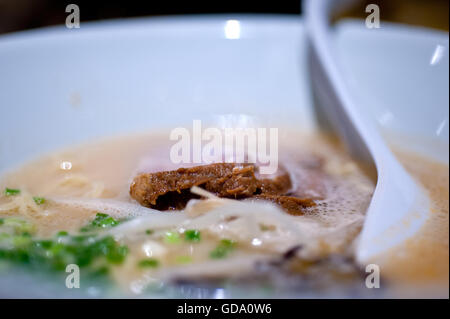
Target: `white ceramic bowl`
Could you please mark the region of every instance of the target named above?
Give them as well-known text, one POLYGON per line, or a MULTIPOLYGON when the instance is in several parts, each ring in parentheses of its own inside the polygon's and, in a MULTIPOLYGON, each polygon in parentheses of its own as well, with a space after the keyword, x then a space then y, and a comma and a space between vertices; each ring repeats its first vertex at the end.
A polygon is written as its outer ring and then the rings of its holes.
MULTIPOLYGON (((0 36, 0 172, 41 153, 102 136, 192 123, 192 119, 207 119, 222 114, 246 114, 275 125, 293 126, 307 131, 317 129, 310 87, 307 64, 305 32, 300 16, 192 16, 81 23, 81 29, 67 29, 61 26, 0 36)), ((347 70, 349 83, 368 112, 379 120, 381 129, 409 137, 424 137, 426 144, 415 138, 418 149, 427 150, 430 139, 440 145, 436 150, 436 157, 448 161, 448 35, 439 32, 387 25, 379 32, 373 33, 362 27, 362 20, 339 25, 337 30, 336 47, 347 70), (436 63, 430 63, 437 49, 440 53, 436 63)), ((9 294, 13 288, 1 285, 3 294, 9 294)))

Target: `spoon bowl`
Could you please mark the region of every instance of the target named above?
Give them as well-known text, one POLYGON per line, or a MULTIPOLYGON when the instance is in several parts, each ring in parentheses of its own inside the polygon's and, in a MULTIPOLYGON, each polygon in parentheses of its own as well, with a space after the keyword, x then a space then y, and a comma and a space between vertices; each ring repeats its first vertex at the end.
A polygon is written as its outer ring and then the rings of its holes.
POLYGON ((310 0, 306 2, 305 12, 310 44, 310 63, 312 82, 319 105, 317 110, 331 125, 338 134, 354 158, 373 166, 377 173, 377 184, 367 213, 365 222, 357 245, 356 254, 357 261, 363 265, 377 261, 379 256, 404 242, 416 234, 423 225, 430 212, 430 201, 423 187, 414 180, 397 160, 382 138, 375 125, 374 120, 368 117, 362 108, 356 105, 351 93, 346 85, 338 62, 333 53, 333 44, 329 21, 331 15, 341 1, 319 0, 310 0))

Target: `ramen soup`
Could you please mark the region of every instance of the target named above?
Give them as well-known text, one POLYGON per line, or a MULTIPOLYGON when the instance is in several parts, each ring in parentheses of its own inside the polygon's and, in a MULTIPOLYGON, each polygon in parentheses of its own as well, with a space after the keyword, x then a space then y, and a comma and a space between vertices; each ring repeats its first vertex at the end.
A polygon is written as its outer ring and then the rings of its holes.
MULTIPOLYGON (((44 272, 53 276, 67 276, 68 265, 79 266, 82 283, 104 282, 127 294, 140 294, 168 287, 224 287, 228 285, 255 287, 276 293, 283 291, 319 291, 339 287, 364 288, 365 272, 353 259, 355 242, 362 227, 366 210, 370 202, 376 181, 372 172, 350 158, 336 140, 326 136, 289 132, 279 137, 279 163, 277 173, 269 175, 260 174, 258 163, 173 164, 169 156, 172 144, 166 132, 114 138, 71 148, 44 156, 8 173, 1 179, 0 214, 0 260, 3 271, 20 268, 35 273, 44 272)), ((423 159, 417 173, 423 183, 432 183, 433 200, 440 203, 435 209, 440 219, 447 219, 447 228, 441 227, 440 250, 431 257, 438 266, 423 270, 448 283, 448 167, 423 159), (441 174, 440 180, 432 179, 432 171, 441 174)), ((408 167, 414 175, 418 167, 408 167)), ((407 162, 417 162, 405 157, 407 162)))

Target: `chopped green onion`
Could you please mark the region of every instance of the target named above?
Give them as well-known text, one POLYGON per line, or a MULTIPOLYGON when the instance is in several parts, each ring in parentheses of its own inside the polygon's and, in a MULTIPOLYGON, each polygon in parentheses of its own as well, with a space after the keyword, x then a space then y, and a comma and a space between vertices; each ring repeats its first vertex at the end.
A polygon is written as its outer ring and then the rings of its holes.
POLYGON ((18 235, 20 236, 15 236, 12 238, 14 247, 23 247, 31 243, 32 241, 32 240, 29 235, 18 235))
POLYGON ((154 233, 154 231, 150 229, 148 229, 144 232, 148 235, 150 235, 154 233))
POLYGON ((232 240, 228 239, 223 239, 220 241, 220 245, 225 247, 228 248, 234 248, 234 247, 236 244, 236 242, 232 240))
POLYGON ((180 241, 180 236, 178 232, 175 232, 169 231, 165 233, 165 238, 164 238, 166 243, 172 244, 179 243, 180 241))
POLYGON ((18 189, 5 188, 4 194, 7 196, 11 196, 18 195, 22 192, 18 189))
POLYGON ((144 268, 155 268, 159 266, 159 261, 153 258, 146 258, 148 259, 141 260, 138 264, 139 267, 144 268))
POLYGON ((3 225, 4 221, 4 219, 2 218, 0 218, 0 225, 3 225))
POLYGON ((196 230, 186 230, 184 234, 185 236, 185 240, 188 241, 195 242, 199 242, 201 238, 200 231, 196 230))
POLYGON ((12 228, 15 234, 19 235, 25 233, 34 233, 35 229, 34 225, 22 219, 13 217, 9 217, 11 218, 5 218, 3 221, 4 226, 12 228))
POLYGON ((97 229, 98 228, 106 228, 113 227, 119 224, 120 222, 115 219, 107 214, 101 213, 97 213, 95 218, 91 223, 86 226, 81 228, 80 231, 83 232, 89 232, 97 229))
POLYGON ((35 196, 34 198, 33 196, 33 199, 37 205, 40 205, 45 203, 46 201, 46 199, 42 197, 35 196))
POLYGON ((176 262, 180 264, 186 264, 192 262, 192 257, 190 256, 179 256, 176 258, 176 262))
POLYGON ((226 257, 226 256, 228 253, 228 251, 222 248, 218 247, 217 248, 210 252, 210 257, 214 259, 218 259, 226 257))
POLYGON ((260 224, 259 227, 260 225, 260 230, 263 231, 271 231, 275 229, 276 228, 272 225, 270 225, 260 224))
POLYGON ((11 235, 7 233, 0 233, 0 241, 8 239, 12 238, 11 237, 11 235))
POLYGON ((214 250, 210 252, 210 257, 214 259, 218 259, 226 257, 231 251, 235 248, 236 244, 234 241, 227 239, 222 239, 219 244, 214 250))
POLYGON ((120 223, 112 217, 106 214, 101 213, 97 213, 95 219, 92 221, 92 225, 95 226, 103 228, 115 226, 120 223))
POLYGON ((67 231, 60 231, 55 235, 58 237, 68 236, 69 235, 67 231))
POLYGON ((128 247, 123 245, 119 245, 121 246, 114 247, 108 252, 106 256, 108 261, 111 263, 115 264, 119 264, 123 262, 125 258, 128 253, 128 247))
POLYGON ((111 236, 99 237, 95 234, 91 235, 83 235, 71 236, 65 231, 60 231, 56 238, 42 239, 36 239, 31 236, 29 232, 23 230, 32 229, 33 225, 17 218, 4 218, 2 227, 10 227, 14 232, 14 234, 0 232, 0 240, 2 244, 0 247, 0 261, 8 261, 20 264, 25 264, 40 269, 64 271, 66 265, 72 263, 76 264, 80 267, 87 267, 87 274, 107 274, 110 265, 121 264, 128 254, 128 248, 118 242, 111 236), (59 241, 59 236, 67 236, 63 242, 59 241))

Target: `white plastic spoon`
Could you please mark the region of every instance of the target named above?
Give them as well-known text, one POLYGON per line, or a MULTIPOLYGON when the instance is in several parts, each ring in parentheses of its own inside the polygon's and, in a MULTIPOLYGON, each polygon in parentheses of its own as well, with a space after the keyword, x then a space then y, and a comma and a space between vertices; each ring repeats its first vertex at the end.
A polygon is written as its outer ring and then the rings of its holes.
POLYGON ((366 215, 365 221, 356 252, 356 259, 362 264, 376 262, 378 256, 403 243, 409 238, 415 235, 424 223, 430 213, 429 199, 424 190, 405 170, 395 157, 387 146, 379 133, 373 120, 365 116, 363 105, 355 105, 354 100, 346 85, 339 68, 339 64, 333 55, 332 36, 329 19, 336 7, 349 1, 323 0, 307 0, 305 4, 306 20, 310 42, 311 60, 311 75, 314 88, 321 106, 319 110, 333 125, 353 156, 375 166, 377 173, 377 182, 374 194, 366 215))

